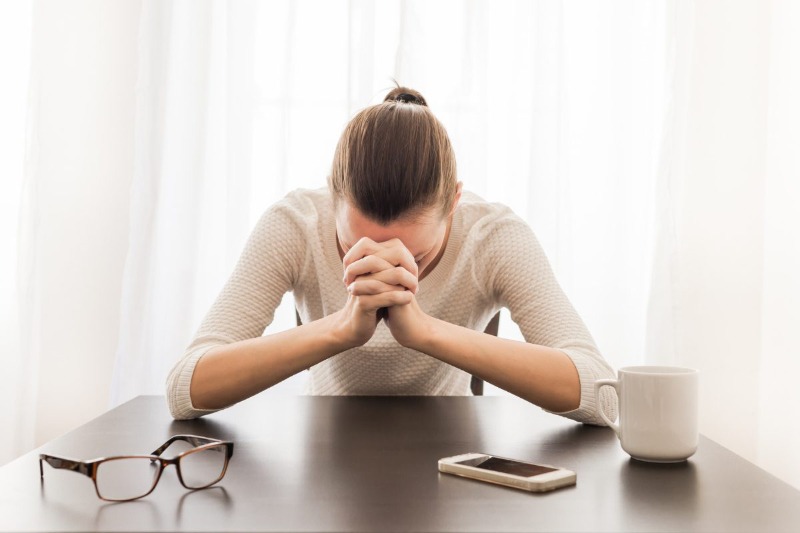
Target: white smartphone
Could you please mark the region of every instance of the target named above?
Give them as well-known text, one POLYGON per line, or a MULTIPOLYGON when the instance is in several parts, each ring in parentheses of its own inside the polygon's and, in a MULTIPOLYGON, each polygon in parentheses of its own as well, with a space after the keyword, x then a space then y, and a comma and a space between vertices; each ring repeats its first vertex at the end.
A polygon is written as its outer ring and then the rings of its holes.
POLYGON ((440 472, 452 474, 534 492, 545 492, 576 484, 576 473, 569 470, 549 465, 536 464, 480 453, 469 453, 441 459, 437 463, 440 472))

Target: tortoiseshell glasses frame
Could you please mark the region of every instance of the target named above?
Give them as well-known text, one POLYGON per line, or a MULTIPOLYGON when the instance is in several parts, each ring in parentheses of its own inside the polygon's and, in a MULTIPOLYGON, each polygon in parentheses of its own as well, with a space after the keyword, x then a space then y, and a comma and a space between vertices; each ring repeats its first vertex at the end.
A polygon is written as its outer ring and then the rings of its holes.
POLYGON ((104 457, 86 461, 74 460, 47 454, 39 454, 40 477, 44 477, 43 463, 47 462, 52 468, 72 470, 92 479, 98 497, 103 500, 117 502, 132 501, 149 495, 155 488, 165 468, 170 465, 175 465, 180 483, 187 489, 192 490, 202 489, 212 486, 221 480, 226 473, 229 461, 233 454, 234 442, 226 441, 194 435, 174 435, 149 455, 129 455, 104 457), (113 461, 118 461, 124 459, 149 459, 150 464, 158 464, 158 471, 153 473, 153 479, 152 484, 146 492, 132 497, 124 498, 115 498, 102 494, 97 481, 101 465, 113 461), (208 482, 201 483, 197 486, 186 482, 181 467, 181 460, 203 451, 214 451, 224 453, 224 463, 218 476, 208 482), (176 441, 185 441, 194 447, 171 458, 163 458, 159 456, 176 441))

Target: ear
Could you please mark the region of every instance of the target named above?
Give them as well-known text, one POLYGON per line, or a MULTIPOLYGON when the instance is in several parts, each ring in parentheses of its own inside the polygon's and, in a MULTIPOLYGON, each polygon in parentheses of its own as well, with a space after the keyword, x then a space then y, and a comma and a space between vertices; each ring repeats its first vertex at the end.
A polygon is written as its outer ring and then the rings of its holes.
POLYGON ((455 211, 462 195, 463 186, 463 182, 459 181, 457 184, 457 189, 456 194, 454 198, 453 203, 448 214, 448 217, 452 215, 455 211))

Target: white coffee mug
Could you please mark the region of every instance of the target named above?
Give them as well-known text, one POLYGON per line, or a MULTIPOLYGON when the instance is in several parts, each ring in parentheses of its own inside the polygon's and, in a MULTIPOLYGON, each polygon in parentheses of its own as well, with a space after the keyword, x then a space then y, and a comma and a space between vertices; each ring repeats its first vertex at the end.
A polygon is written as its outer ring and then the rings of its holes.
POLYGON ((619 400, 619 425, 612 422, 601 409, 600 415, 619 437, 623 449, 635 459, 652 462, 677 462, 685 460, 694 454, 697 448, 699 436, 698 427, 698 370, 686 368, 659 366, 636 366, 619 369, 617 380, 596 380, 595 389, 598 395, 603 386, 615 387, 619 400))

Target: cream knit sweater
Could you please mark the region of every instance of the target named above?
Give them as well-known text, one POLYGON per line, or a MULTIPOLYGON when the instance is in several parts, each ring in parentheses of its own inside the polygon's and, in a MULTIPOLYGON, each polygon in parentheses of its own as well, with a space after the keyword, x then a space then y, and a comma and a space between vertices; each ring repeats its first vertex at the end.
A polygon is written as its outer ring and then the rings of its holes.
MULTIPOLYGON (((529 226, 508 208, 465 192, 456 210, 445 251, 437 266, 421 280, 416 298, 421 308, 431 316, 481 332, 500 307, 507 307, 527 342, 560 349, 572 359, 579 373, 582 397, 578 409, 558 414, 581 422, 604 425, 597 411, 600 405, 613 420, 616 415, 616 397, 605 388, 599 401, 592 387, 596 379, 615 377, 612 370, 600 354, 590 334, 557 282, 544 253, 529 226)), ((208 312, 188 348, 167 377, 166 389, 169 408, 175 419, 194 418, 217 411, 193 408, 189 392, 193 371, 198 360, 213 346, 262 336, 285 292, 292 291, 303 324, 313 321, 343 308, 348 294, 342 280, 343 270, 337 247, 332 202, 327 187, 315 190, 297 189, 266 210, 255 227, 230 278, 208 312)), ((398 345, 382 321, 371 340, 361 347, 348 350, 311 367, 308 393, 315 395, 470 395, 470 374, 424 354, 398 345)))

